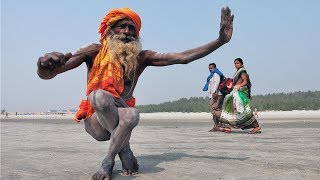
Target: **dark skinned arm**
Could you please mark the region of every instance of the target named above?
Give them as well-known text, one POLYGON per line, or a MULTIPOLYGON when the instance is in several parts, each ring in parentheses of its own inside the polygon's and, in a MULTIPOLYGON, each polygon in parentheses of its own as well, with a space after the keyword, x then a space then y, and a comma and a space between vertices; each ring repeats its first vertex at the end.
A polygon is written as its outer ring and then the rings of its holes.
POLYGON ((235 88, 238 90, 242 87, 246 86, 248 82, 248 78, 247 73, 242 73, 241 76, 242 82, 238 84, 237 84, 235 88))
POLYGON ((219 37, 215 40, 204 45, 178 53, 160 53, 148 50, 142 52, 142 53, 145 58, 145 64, 148 66, 164 66, 176 64, 186 64, 198 59, 199 59, 211 53, 226 43, 229 42, 232 36, 233 28, 233 21, 234 15, 231 15, 231 10, 227 7, 221 9, 221 21, 220 26, 219 37))
POLYGON ((88 61, 89 60, 93 60, 93 57, 98 53, 100 46, 99 44, 92 44, 82 48, 81 48, 74 53, 74 56, 70 53, 64 54, 59 52, 55 52, 47 53, 43 56, 38 59, 37 65, 38 67, 37 72, 40 78, 45 79, 51 79, 56 76, 56 75, 67 71, 75 68, 79 66, 84 62, 88 61))

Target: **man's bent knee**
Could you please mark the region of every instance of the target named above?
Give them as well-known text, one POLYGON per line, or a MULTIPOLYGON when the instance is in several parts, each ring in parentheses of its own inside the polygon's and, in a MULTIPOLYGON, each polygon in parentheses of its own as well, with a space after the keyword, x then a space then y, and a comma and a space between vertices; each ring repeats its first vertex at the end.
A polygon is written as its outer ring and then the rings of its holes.
POLYGON ((105 135, 101 136, 102 135, 94 137, 92 137, 98 141, 106 141, 110 140, 110 136, 108 135, 109 136, 105 135))
POLYGON ((89 94, 89 100, 91 104, 91 105, 95 110, 100 111, 104 111, 106 109, 110 108, 110 106, 114 106, 115 100, 114 102, 114 98, 112 94, 106 91, 100 89, 95 91, 94 91, 89 94))
POLYGON ((93 114, 90 118, 85 120, 84 122, 85 126, 85 131, 89 134, 95 139, 98 141, 105 141, 109 140, 111 135, 109 131, 102 127, 98 121, 97 118, 96 114, 93 114))
POLYGON ((85 126, 85 128, 86 132, 92 136, 95 140, 100 141, 106 141, 110 140, 110 133, 106 131, 107 132, 100 132, 94 131, 91 127, 85 126))
POLYGON ((139 113, 137 109, 133 108, 119 108, 120 121, 119 124, 121 126, 130 129, 132 129, 138 124, 139 120, 139 113))

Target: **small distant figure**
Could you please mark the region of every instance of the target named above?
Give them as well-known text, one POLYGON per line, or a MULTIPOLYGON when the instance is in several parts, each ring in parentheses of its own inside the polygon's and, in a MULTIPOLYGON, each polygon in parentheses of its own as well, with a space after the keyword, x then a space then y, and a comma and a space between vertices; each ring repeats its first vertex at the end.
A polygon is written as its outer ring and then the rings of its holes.
POLYGON ((260 117, 258 116, 258 112, 257 108, 255 108, 253 113, 256 118, 260 117))
POLYGON ((18 112, 16 112, 16 117, 18 114, 18 112))
POLYGON ((8 112, 5 112, 5 118, 10 118, 8 116, 8 112))

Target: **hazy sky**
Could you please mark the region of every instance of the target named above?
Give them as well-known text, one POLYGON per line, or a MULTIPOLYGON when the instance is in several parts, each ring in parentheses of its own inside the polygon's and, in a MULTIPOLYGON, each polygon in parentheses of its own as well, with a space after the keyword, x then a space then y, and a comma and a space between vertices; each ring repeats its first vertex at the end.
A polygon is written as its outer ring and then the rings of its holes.
POLYGON ((142 28, 140 33, 143 49, 149 49, 161 52, 177 52, 205 44, 217 38, 220 20, 220 9, 224 6, 229 6, 235 16, 234 23, 234 33, 230 42, 204 58, 185 65, 176 65, 164 67, 148 67, 141 76, 134 94, 138 105, 177 100, 183 97, 203 97, 207 95, 201 90, 208 74, 208 64, 214 61, 226 76, 231 77, 235 71, 233 60, 238 57, 242 58, 249 73, 253 84, 252 90, 254 95, 281 92, 320 90, 319 76, 320 56, 319 44, 320 40, 320 0, 269 0, 263 1, 245 0, 241 1, 221 0, 161 0, 143 1, 133 0, 129 1, 119 0, 27 0, 1 0, 1 107, 10 112, 21 112, 44 111, 51 109, 77 108, 81 99, 85 99, 86 77, 86 69, 85 64, 75 69, 59 75, 50 80, 41 80, 36 73, 36 63, 39 56, 52 51, 73 52, 82 46, 93 42, 97 43, 99 38, 97 30, 101 20, 110 9, 121 7, 129 7, 138 13, 142 20, 142 28))

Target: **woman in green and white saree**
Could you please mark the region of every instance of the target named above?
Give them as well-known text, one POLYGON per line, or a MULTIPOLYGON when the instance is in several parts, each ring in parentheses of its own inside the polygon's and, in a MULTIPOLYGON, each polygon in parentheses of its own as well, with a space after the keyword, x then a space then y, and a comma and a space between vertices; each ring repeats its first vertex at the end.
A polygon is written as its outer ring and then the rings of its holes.
MULTIPOLYGON (((250 107, 251 89, 251 83, 247 72, 243 65, 243 61, 240 57, 234 60, 235 67, 237 70, 233 77, 233 83, 234 87, 230 94, 226 95, 223 104, 221 116, 220 121, 227 124, 234 128, 248 129, 253 128, 249 133, 253 134, 256 133, 261 133, 261 129, 250 107)), ((231 128, 224 128, 223 131, 227 132, 231 132, 231 128)))

